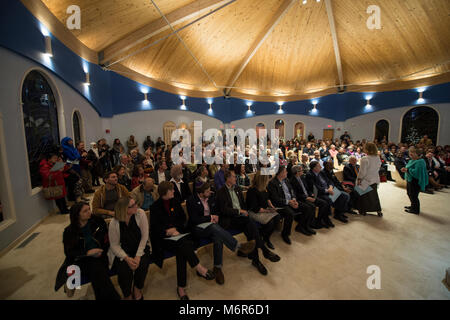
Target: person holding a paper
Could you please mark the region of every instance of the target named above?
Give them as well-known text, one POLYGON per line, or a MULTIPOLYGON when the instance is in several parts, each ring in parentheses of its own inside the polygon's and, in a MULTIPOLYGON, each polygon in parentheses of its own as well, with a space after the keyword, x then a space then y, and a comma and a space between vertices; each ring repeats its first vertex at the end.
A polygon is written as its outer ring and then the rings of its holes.
MULTIPOLYGON (((267 275, 267 270, 259 259, 258 249, 262 249, 264 254, 264 243, 257 226, 255 222, 249 217, 249 213, 246 208, 241 189, 236 186, 236 177, 234 171, 227 170, 224 175, 225 179, 225 185, 219 190, 218 190, 216 199, 219 216, 219 224, 225 229, 235 229, 244 232, 248 240, 255 240, 256 244, 255 248, 247 257, 252 260, 252 264, 262 275, 267 275)), ((274 254, 267 249, 264 256, 273 262, 277 262, 274 254)), ((238 252, 238 255, 245 257, 242 253, 238 252)))
POLYGON ((360 160, 360 169, 358 174, 356 190, 360 195, 356 202, 356 208, 360 214, 364 215, 368 212, 377 212, 379 217, 383 216, 377 190, 380 181, 379 172, 381 165, 381 161, 379 157, 377 148, 375 144, 369 142, 364 146, 364 151, 367 155, 360 160), (368 190, 369 186, 372 190, 368 190))
POLYGON ((214 267, 213 271, 216 277, 216 282, 221 285, 224 284, 224 276, 222 271, 223 259, 223 244, 233 252, 238 250, 245 255, 249 254, 254 250, 255 244, 254 240, 243 243, 238 242, 229 232, 225 230, 218 224, 220 217, 216 214, 216 210, 214 197, 211 197, 211 186, 209 182, 203 183, 199 180, 195 186, 195 193, 187 199, 187 209, 189 217, 189 224, 194 236, 198 239, 207 238, 213 240, 214 244, 213 250, 214 262, 214 267))
POLYGON ((195 252, 194 245, 188 232, 189 230, 186 226, 186 216, 180 202, 174 198, 174 185, 168 181, 162 181, 158 187, 159 198, 150 208, 150 226, 151 230, 150 235, 153 251, 153 256, 157 265, 162 268, 163 264, 164 250, 175 252, 176 256, 177 274, 177 294, 181 300, 189 300, 184 288, 186 287, 187 279, 187 270, 186 265, 188 262, 191 267, 196 269, 198 276, 210 280, 214 280, 215 276, 214 272, 207 269, 200 262, 195 252))
POLYGON ((334 187, 340 191, 340 192, 345 193, 350 196, 350 199, 348 203, 347 210, 346 212, 353 214, 358 214, 350 208, 353 208, 355 203, 358 196, 356 192, 353 189, 352 185, 344 182, 342 182, 339 180, 334 172, 334 163, 331 161, 329 161, 325 163, 323 171, 328 179, 334 187))
POLYGON ((299 199, 299 203, 302 203, 309 211, 313 210, 314 212, 316 207, 320 208, 319 209, 318 216, 313 221, 311 225, 312 229, 317 229, 334 227, 334 225, 329 218, 331 208, 328 202, 315 196, 312 188, 308 184, 306 180, 303 176, 303 166, 294 166, 292 169, 293 176, 290 181, 296 195, 296 198, 299 199))
POLYGON ((261 171, 258 170, 253 180, 251 188, 248 190, 246 199, 248 208, 250 209, 249 217, 262 225, 260 232, 264 241, 266 246, 271 249, 275 249, 273 244, 271 243, 270 238, 276 227, 280 222, 281 218, 275 207, 270 200, 269 194, 267 188, 269 181, 269 175, 261 175, 261 171))
POLYGON ((287 178, 287 171, 286 167, 280 166, 276 176, 269 182, 268 189, 269 197, 275 207, 280 208, 279 213, 284 219, 283 229, 281 235, 284 242, 290 245, 291 241, 289 237, 291 232, 294 216, 297 223, 295 230, 308 236, 316 234, 316 232, 310 228, 312 222, 314 217, 314 210, 300 203, 296 200, 296 196, 292 187, 287 178))
POLYGON ((349 206, 350 196, 346 192, 342 192, 337 188, 333 184, 327 177, 325 173, 321 170, 320 163, 316 161, 312 161, 310 164, 310 172, 306 176, 306 180, 310 188, 316 187, 318 191, 317 197, 326 201, 335 208, 334 218, 344 223, 348 223, 347 218, 344 213, 349 210, 349 206))
POLYGON ((147 274, 150 261, 150 254, 151 250, 149 244, 149 225, 146 215, 142 209, 138 209, 137 203, 129 196, 119 198, 115 206, 115 215, 110 223, 109 228, 110 249, 108 254, 111 266, 116 264, 118 272, 118 281, 122 291, 125 300, 143 300, 143 296, 142 291, 147 274))
POLYGON ((62 189, 62 193, 60 195, 53 198, 49 198, 48 200, 54 200, 59 210, 60 214, 69 214, 65 197, 66 196, 65 177, 70 176, 67 172, 71 167, 60 160, 56 154, 50 152, 40 163, 40 174, 42 178, 42 184, 43 188, 54 186, 58 186, 62 189))

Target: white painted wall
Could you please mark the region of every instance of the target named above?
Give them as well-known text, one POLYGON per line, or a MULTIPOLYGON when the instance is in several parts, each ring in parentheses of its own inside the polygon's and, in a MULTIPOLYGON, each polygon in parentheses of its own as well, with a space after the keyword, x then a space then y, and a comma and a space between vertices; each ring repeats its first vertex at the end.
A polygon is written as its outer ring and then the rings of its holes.
MULTIPOLYGON (((405 113, 416 106, 412 106, 408 107, 404 107, 391 109, 370 113, 349 119, 346 120, 344 124, 344 130, 349 131, 353 140, 360 140, 364 138, 372 140, 374 139, 375 131, 375 126, 378 121, 383 119, 387 120, 390 124, 389 140, 396 143, 400 142, 401 136, 401 125, 402 119, 405 113)), ((426 105, 433 108, 438 112, 439 116, 438 144, 443 145, 450 144, 450 104, 433 104, 431 105, 426 105)))
MULTIPOLYGON (((54 203, 44 200, 39 190, 31 190, 23 122, 22 107, 20 103, 22 82, 27 73, 33 69, 38 69, 46 75, 55 94, 59 110, 60 128, 60 137, 72 136, 72 114, 76 108, 82 116, 83 128, 82 136, 86 143, 105 137, 111 143, 116 136, 125 144, 130 134, 134 134, 141 147, 145 137, 149 134, 155 141, 158 136, 163 136, 162 127, 166 121, 173 121, 178 125, 183 122, 189 125, 193 120, 202 120, 203 130, 220 127, 223 123, 219 120, 193 112, 174 110, 157 110, 136 112, 118 115, 111 118, 101 118, 86 100, 60 79, 31 61, 0 47, 0 69, 2 73, 2 81, 0 87, 0 111, 3 122, 3 139, 7 151, 6 155, 11 181, 9 188, 15 212, 16 219, 7 226, 0 224, 0 250, 5 248, 46 216, 55 208, 54 203), (110 130, 110 134, 105 133, 106 128, 110 130)), ((316 138, 321 138, 324 130, 330 125, 335 129, 342 129, 335 132, 335 137, 340 136, 344 130, 348 130, 355 139, 373 139, 375 123, 381 119, 388 119, 391 125, 390 141, 399 141, 400 122, 403 116, 411 107, 405 107, 371 113, 340 122, 325 118, 286 114, 282 115, 269 115, 247 118, 232 122, 224 127, 234 126, 243 129, 254 128, 259 121, 265 123, 267 129, 272 129, 276 120, 285 120, 285 135, 289 140, 294 136, 294 124, 302 121, 305 125, 305 133, 313 132, 316 138)), ((450 104, 431 105, 440 113, 440 125, 438 137, 438 144, 450 144, 450 104)))
POLYGON ((294 127, 297 122, 303 122, 305 126, 305 133, 306 137, 311 131, 317 140, 323 138, 323 129, 328 129, 328 125, 332 125, 331 129, 335 129, 335 137, 340 133, 336 131, 336 121, 330 119, 300 115, 285 114, 277 115, 268 115, 252 117, 231 122, 231 125, 233 125, 237 128, 247 129, 252 128, 256 128, 256 124, 263 122, 268 130, 275 128, 275 121, 282 120, 285 122, 285 139, 292 139, 294 136, 294 127))
POLYGON ((2 115, 4 128, 3 136, 7 152, 6 156, 11 180, 10 188, 15 209, 16 220, 5 228, 0 227, 0 250, 5 248, 46 216, 55 207, 53 201, 48 201, 44 199, 39 189, 31 190, 28 165, 21 101, 22 82, 30 70, 37 69, 44 73, 51 85, 58 104, 60 133, 61 138, 72 135, 72 114, 75 108, 79 111, 82 117, 84 130, 82 134, 87 141, 95 140, 101 137, 101 121, 99 116, 87 101, 60 79, 29 60, 8 50, 0 48, 0 67, 2 78, 0 89, 0 111, 2 115))
POLYGON ((170 121, 174 122, 178 127, 181 123, 185 123, 189 126, 192 121, 202 121, 202 131, 212 128, 220 129, 220 126, 223 125, 222 121, 205 115, 188 111, 174 110, 151 110, 147 111, 141 111, 116 115, 112 118, 109 124, 105 119, 104 126, 110 126, 111 134, 105 136, 111 146, 114 139, 118 137, 126 149, 126 142, 130 135, 134 135, 139 144, 140 151, 143 151, 143 143, 149 134, 154 142, 159 137, 163 138, 163 126, 165 122, 170 121))

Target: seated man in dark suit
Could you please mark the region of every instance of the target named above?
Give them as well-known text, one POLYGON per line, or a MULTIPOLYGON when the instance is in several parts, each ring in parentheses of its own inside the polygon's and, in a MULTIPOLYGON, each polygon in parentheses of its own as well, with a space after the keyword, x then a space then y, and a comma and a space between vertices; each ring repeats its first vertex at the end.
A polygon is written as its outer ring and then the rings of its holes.
POLYGON ((328 216, 331 214, 330 210, 330 206, 328 202, 315 196, 313 191, 313 187, 308 185, 305 178, 303 174, 303 170, 302 166, 298 165, 293 167, 292 170, 293 175, 290 181, 296 196, 300 204, 302 204, 306 207, 313 209, 315 214, 315 207, 318 207, 319 209, 318 217, 313 220, 311 227, 315 229, 334 227, 334 225, 331 221, 328 216))
POLYGON ((203 238, 207 238, 213 240, 214 244, 213 250, 214 260, 214 272, 216 276, 216 281, 219 285, 224 283, 224 276, 222 271, 223 251, 223 245, 227 246, 230 250, 235 251, 239 250, 246 255, 250 254, 254 250, 255 244, 254 240, 244 243, 240 243, 228 232, 219 225, 219 217, 216 213, 215 200, 211 195, 211 186, 209 182, 204 183, 200 181, 195 187, 196 191, 194 195, 190 196, 187 200, 187 209, 189 216, 189 224, 194 236, 198 239, 203 238), (212 223, 205 228, 200 227, 198 226, 205 223, 212 223))
POLYGON ((343 177, 344 181, 352 182, 354 187, 355 184, 356 186, 356 181, 360 168, 361 167, 357 164, 357 160, 356 157, 350 155, 349 162, 344 168, 343 171, 343 177))
MULTIPOLYGON (((242 193, 239 187, 236 186, 236 177, 234 172, 227 170, 224 175, 225 179, 225 184, 217 193, 216 202, 219 215, 219 224, 225 229, 236 229, 244 232, 248 240, 256 240, 256 247, 247 257, 252 260, 252 265, 256 267, 261 274, 267 275, 267 270, 259 259, 258 248, 262 250, 264 257, 274 262, 279 261, 280 258, 265 247, 264 242, 259 232, 258 227, 254 221, 248 216, 248 212, 245 208, 245 204, 242 193)), ((245 255, 238 251, 238 255, 245 256, 245 255)))
POLYGON ((326 201, 335 208, 334 218, 344 223, 348 223, 347 218, 344 214, 348 209, 348 205, 350 197, 346 192, 342 192, 338 199, 333 203, 329 196, 334 195, 334 191, 335 187, 332 181, 329 180, 325 173, 326 172, 321 171, 320 163, 316 161, 312 161, 310 164, 310 171, 306 177, 307 183, 311 186, 315 186, 318 192, 318 197, 326 201))
POLYGON ((157 163, 156 170, 153 171, 150 177, 154 179, 155 183, 155 184, 159 185, 162 181, 170 181, 170 174, 168 170, 167 165, 165 161, 161 161, 157 163))
POLYGON ((304 234, 310 236, 317 233, 309 227, 310 226, 314 217, 314 210, 304 205, 297 202, 295 193, 287 178, 287 170, 285 166, 280 166, 276 176, 269 182, 268 191, 270 199, 273 205, 278 208, 282 208, 279 212, 284 219, 284 224, 282 232, 282 239, 288 244, 292 244, 289 238, 291 231, 292 225, 295 215, 295 218, 298 223, 295 229, 296 231, 304 234))

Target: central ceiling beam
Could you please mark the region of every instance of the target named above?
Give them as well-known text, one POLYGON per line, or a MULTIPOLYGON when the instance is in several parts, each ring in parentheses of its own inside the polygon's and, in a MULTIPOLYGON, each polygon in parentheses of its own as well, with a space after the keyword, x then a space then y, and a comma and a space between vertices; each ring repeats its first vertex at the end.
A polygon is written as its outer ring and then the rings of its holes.
POLYGON ((335 55, 337 68, 339 79, 339 85, 341 90, 345 89, 344 88, 344 82, 342 69, 342 65, 340 53, 337 36, 334 17, 332 7, 331 0, 325 0, 326 8, 328 16, 329 23, 332 36, 335 55))
MULTIPOLYGON (((123 38, 111 44, 99 53, 99 62, 102 64, 116 57, 122 53, 128 50, 150 38, 170 28, 165 19, 161 17, 134 31, 123 38)), ((212 9, 217 6, 226 4, 228 0, 199 0, 173 11, 166 15, 166 17, 172 26, 177 25, 207 11, 212 9)))
POLYGON ((245 56, 241 63, 235 70, 235 71, 230 78, 229 84, 224 91, 225 95, 228 96, 237 80, 240 76, 252 58, 260 47, 284 16, 289 10, 298 0, 285 0, 280 7, 271 20, 262 31, 256 39, 245 56))

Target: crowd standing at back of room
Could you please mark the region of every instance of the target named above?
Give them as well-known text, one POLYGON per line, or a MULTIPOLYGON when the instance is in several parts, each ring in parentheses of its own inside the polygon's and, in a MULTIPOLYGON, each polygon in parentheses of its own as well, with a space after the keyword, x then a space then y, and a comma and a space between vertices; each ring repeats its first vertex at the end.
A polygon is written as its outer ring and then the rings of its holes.
POLYGON ((279 225, 283 242, 291 246, 291 228, 295 222, 295 231, 311 237, 318 234, 315 230, 335 228, 330 216, 342 224, 348 224, 348 214, 376 212, 380 218, 383 214, 377 191, 380 182, 394 181, 391 174, 395 169, 407 183, 411 206, 405 207, 405 211, 416 214, 420 213, 419 192, 433 193, 449 186, 450 146, 433 146, 427 135, 414 146, 403 143, 396 144, 385 141, 353 141, 347 131, 338 140, 316 140, 311 133, 307 141, 299 139, 280 140, 278 153, 280 164, 278 171, 271 176, 261 174, 261 169, 274 162, 273 155, 268 154, 270 163, 252 163, 251 159, 258 156, 256 146, 246 146, 241 155, 225 143, 223 149, 206 150, 207 143, 192 148, 193 153, 199 147, 204 156, 222 156, 232 164, 174 164, 170 153, 177 142, 166 145, 159 136, 155 144, 148 135, 141 148, 133 135, 124 145, 116 138, 111 149, 104 138, 91 143, 88 152, 83 141, 75 144, 68 136, 42 161, 40 171, 46 188, 50 183, 61 185, 64 192, 51 200, 55 200, 61 214, 69 213, 66 201, 75 202, 70 209, 71 224, 64 232, 64 244, 66 260, 58 274, 57 288, 62 286, 66 277, 64 270, 69 264, 77 264, 91 279, 97 299, 118 299, 119 295, 111 284, 107 274, 112 267, 118 273, 120 288, 125 299, 143 299, 142 291, 151 259, 162 269, 165 251, 176 255, 177 273, 176 293, 181 300, 189 300, 185 288, 187 283, 186 264, 195 269, 198 276, 207 280, 215 280, 220 286, 225 283, 223 252, 224 245, 239 256, 250 259, 254 268, 263 275, 269 275, 258 253, 274 264, 281 260, 271 240, 279 225), (211 270, 201 264, 195 252, 196 245, 205 239, 212 241, 214 250, 214 265, 211 270), (244 232, 247 242, 239 242, 233 236, 233 232, 244 232), (83 193, 94 193, 93 187, 97 188, 90 208, 83 193), (58 170, 51 171, 57 162, 65 162, 58 170), (340 179, 335 175, 339 171, 342 175, 340 179))

